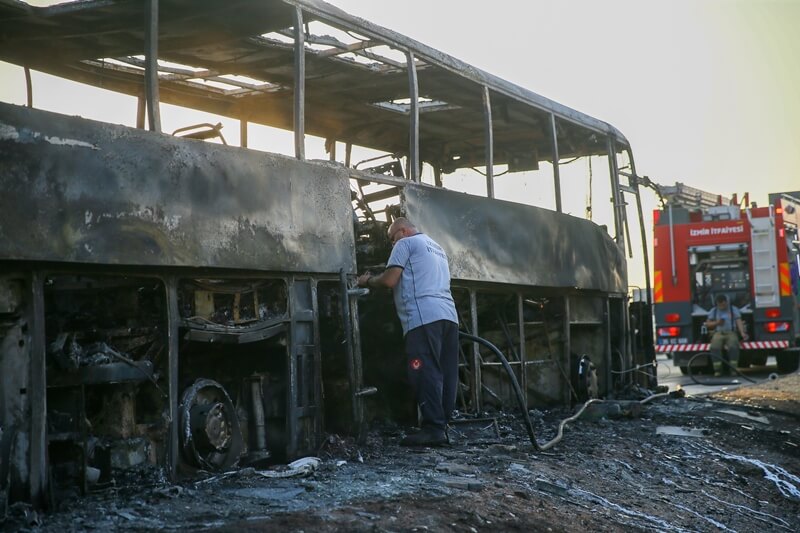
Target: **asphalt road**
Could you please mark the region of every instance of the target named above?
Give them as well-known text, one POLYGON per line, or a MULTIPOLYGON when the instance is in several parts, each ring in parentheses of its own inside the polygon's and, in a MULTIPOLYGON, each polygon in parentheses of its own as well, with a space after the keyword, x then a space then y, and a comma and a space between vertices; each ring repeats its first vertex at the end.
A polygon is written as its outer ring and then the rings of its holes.
POLYGON ((659 385, 667 385, 672 392, 679 386, 684 389, 688 395, 698 395, 735 389, 743 385, 751 385, 755 382, 760 383, 770 379, 770 374, 777 374, 775 357, 769 356, 766 366, 753 366, 747 369, 737 369, 742 374, 729 377, 702 375, 696 376, 696 380, 704 384, 698 384, 689 376, 682 375, 679 367, 673 365, 672 360, 660 353, 657 357, 657 373, 659 385))

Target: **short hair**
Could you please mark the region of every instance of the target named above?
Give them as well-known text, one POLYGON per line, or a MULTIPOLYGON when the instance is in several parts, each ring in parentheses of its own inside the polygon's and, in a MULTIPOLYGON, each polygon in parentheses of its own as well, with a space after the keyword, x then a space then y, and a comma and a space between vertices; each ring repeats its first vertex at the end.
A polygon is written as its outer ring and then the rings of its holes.
POLYGON ((728 299, 726 295, 724 294, 718 294, 716 297, 716 302, 719 303, 723 303, 723 302, 727 303, 728 301, 728 299))
POLYGON ((398 217, 392 222, 391 226, 398 228, 405 228, 416 229, 413 223, 410 222, 407 218, 403 217, 398 217))

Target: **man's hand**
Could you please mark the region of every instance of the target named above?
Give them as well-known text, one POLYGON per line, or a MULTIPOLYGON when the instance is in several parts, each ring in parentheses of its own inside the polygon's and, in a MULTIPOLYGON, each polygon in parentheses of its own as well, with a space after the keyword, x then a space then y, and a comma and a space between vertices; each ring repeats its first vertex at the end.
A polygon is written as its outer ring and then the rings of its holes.
POLYGON ((745 332, 741 332, 741 340, 743 341, 747 341, 749 338, 748 334, 745 332))
POLYGON ((368 271, 358 277, 357 283, 359 287, 368 287, 368 283, 370 278, 372 277, 372 273, 368 271))

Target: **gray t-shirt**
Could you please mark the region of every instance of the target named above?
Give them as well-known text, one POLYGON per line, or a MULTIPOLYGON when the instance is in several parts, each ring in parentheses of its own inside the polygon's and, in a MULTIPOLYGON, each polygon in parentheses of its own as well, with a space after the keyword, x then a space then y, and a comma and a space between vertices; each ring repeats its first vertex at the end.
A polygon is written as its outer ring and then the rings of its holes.
POLYGON ((723 311, 713 306, 708 315, 708 320, 723 320, 723 323, 717 326, 714 331, 718 331, 725 332, 734 331, 735 320, 741 318, 741 313, 735 306, 729 305, 728 309, 723 311))
POLYGON ((394 289, 394 302, 405 334, 414 328, 441 320, 447 320, 458 324, 458 317, 450 290, 450 275, 447 256, 442 248, 426 235, 419 233, 410 237, 400 239, 395 245, 389 258, 387 267, 399 267, 403 269, 399 283, 394 289))

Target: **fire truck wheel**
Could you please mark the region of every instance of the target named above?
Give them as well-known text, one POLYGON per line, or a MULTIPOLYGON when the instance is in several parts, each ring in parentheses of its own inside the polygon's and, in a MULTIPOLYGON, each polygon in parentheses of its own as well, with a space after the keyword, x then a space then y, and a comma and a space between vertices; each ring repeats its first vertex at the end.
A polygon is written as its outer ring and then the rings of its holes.
POLYGON ((778 373, 783 374, 791 373, 797 371, 800 366, 800 352, 794 351, 787 351, 776 355, 778 373))
POLYGON ((751 355, 750 357, 750 361, 752 365, 759 366, 765 366, 767 363, 767 358, 768 358, 767 354, 760 354, 758 355, 751 355))
POLYGON ((679 367, 682 375, 688 375, 689 373, 689 371, 688 366, 681 366, 679 367))

